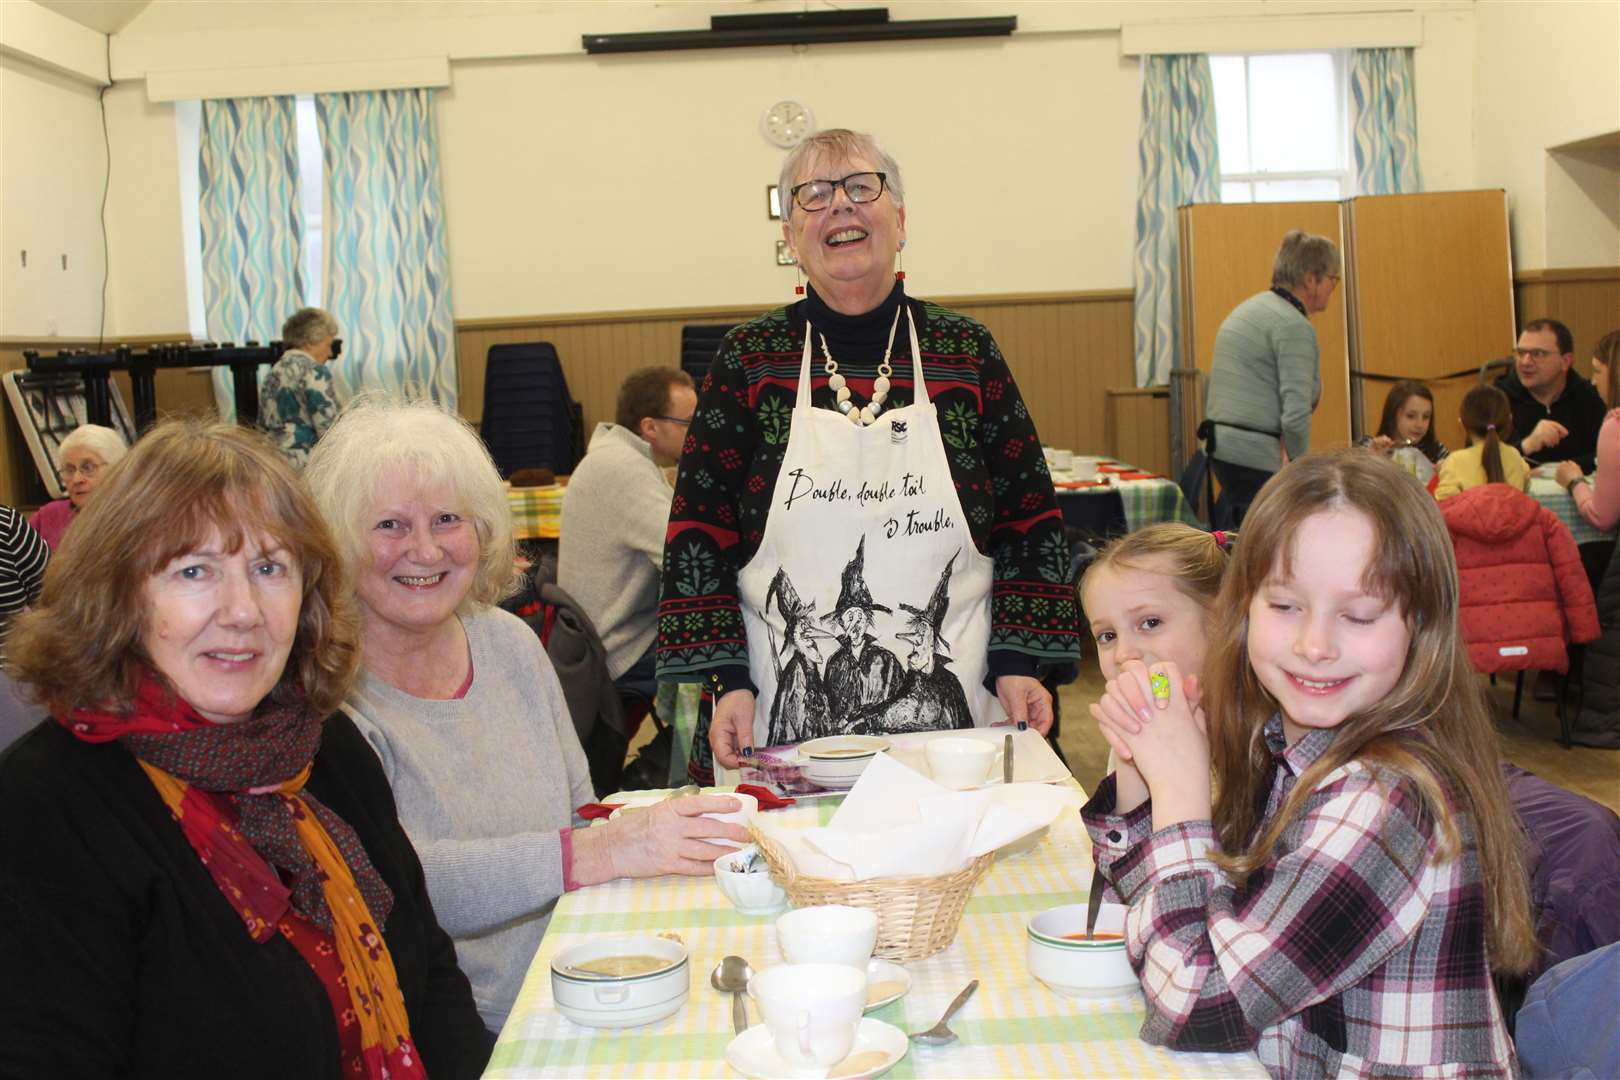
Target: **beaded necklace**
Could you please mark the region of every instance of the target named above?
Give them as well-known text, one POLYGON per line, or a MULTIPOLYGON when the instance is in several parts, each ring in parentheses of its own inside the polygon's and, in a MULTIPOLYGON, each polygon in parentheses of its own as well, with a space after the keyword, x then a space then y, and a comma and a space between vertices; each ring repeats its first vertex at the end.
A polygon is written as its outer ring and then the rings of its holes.
POLYGON ((838 410, 857 426, 870 426, 881 411, 891 385, 892 367, 890 363, 893 342, 901 312, 905 307, 904 301, 898 306, 889 332, 884 354, 874 381, 872 397, 868 404, 860 407, 855 406, 844 376, 839 373, 837 364, 832 356, 824 333, 817 331, 824 359, 824 369, 829 375, 828 386, 835 392, 838 410))

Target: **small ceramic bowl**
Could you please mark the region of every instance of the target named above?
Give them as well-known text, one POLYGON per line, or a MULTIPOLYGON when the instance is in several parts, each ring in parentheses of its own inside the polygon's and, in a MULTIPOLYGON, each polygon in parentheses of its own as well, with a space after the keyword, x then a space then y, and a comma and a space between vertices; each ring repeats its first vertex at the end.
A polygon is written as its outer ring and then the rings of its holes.
POLYGON ((1030 973, 1060 995, 1076 998, 1115 998, 1137 991, 1139 984, 1126 952, 1123 931, 1126 910, 1123 905, 1104 903, 1101 907, 1095 931, 1113 936, 1092 940, 1072 940, 1064 935, 1084 935, 1087 910, 1086 904, 1068 905, 1047 910, 1030 919, 1027 929, 1027 961, 1030 973))
POLYGON ((786 904, 786 893, 772 880, 764 859, 760 858, 753 873, 744 873, 739 870, 758 849, 756 845, 747 845, 732 853, 721 856, 714 861, 714 876, 721 891, 740 914, 749 915, 771 915, 782 911, 786 904))
POLYGON ((646 934, 598 939, 562 950, 552 959, 550 975, 554 1000, 559 1012, 577 1024, 601 1028, 625 1028, 649 1024, 671 1015, 684 1005, 689 995, 690 967, 686 946, 672 940, 646 934), (670 966, 647 974, 628 976, 601 976, 572 973, 572 966, 607 957, 649 955, 672 961, 670 966))
POLYGON ((821 786, 829 788, 851 788, 877 753, 887 750, 890 745, 886 740, 871 736, 848 735, 828 737, 805 742, 798 747, 802 776, 821 786))

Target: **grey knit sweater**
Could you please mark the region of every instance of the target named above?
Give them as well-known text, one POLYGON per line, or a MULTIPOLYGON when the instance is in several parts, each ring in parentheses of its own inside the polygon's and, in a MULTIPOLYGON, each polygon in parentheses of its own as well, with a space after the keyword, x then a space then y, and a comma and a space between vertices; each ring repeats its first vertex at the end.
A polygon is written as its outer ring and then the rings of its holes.
POLYGON ((583 608, 604 644, 611 678, 619 678, 652 646, 656 633, 662 558, 674 491, 653 459, 648 443, 625 427, 600 422, 593 435, 589 450, 574 472, 564 493, 558 560, 558 584, 583 608))
POLYGON ((454 939, 459 964, 470 980, 479 1013, 493 1032, 502 1028, 564 884, 560 830, 573 823, 572 809, 594 800, 587 763, 569 716, 557 678, 536 635, 518 617, 491 607, 462 619, 473 662, 473 682, 464 699, 443 701, 414 698, 368 673, 344 707, 378 755, 393 788, 401 822, 421 858, 430 897, 441 925, 454 939))
MULTIPOLYGON (((1304 455, 1308 447, 1312 414, 1322 392, 1317 336, 1308 319, 1283 298, 1268 290, 1244 301, 1230 313, 1216 334, 1205 415, 1210 419, 1278 433, 1291 461, 1304 455)), ((1223 426, 1217 426, 1215 459, 1267 472, 1277 472, 1282 462, 1278 438, 1223 426)))

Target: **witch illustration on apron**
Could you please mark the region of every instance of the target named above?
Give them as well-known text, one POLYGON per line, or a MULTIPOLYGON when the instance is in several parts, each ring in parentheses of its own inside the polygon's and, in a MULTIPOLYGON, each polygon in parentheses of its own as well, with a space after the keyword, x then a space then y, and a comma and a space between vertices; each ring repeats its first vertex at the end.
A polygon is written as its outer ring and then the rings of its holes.
POLYGON ((915 398, 912 404, 882 413, 868 426, 855 426, 842 414, 811 405, 812 336, 807 326, 793 418, 762 541, 737 580, 753 680, 757 687, 753 745, 772 746, 840 733, 887 733, 985 725, 1000 717, 999 704, 985 688, 993 559, 978 552, 954 485, 934 405, 928 396, 910 304, 902 304, 910 340, 915 398))

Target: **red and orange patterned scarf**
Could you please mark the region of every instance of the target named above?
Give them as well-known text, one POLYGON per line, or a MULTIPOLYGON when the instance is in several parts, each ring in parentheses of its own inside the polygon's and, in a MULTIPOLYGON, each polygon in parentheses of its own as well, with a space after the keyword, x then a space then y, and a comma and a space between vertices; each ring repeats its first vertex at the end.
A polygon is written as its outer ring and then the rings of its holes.
POLYGON ((80 740, 93 743, 118 741, 136 757, 224 897, 240 915, 251 938, 262 944, 279 932, 288 937, 296 914, 333 940, 345 978, 339 987, 322 977, 337 1015, 351 1014, 359 1023, 360 1062, 344 1061, 345 1074, 415 1079, 426 1075, 413 1042, 395 968, 381 933, 394 899, 350 826, 313 796, 302 792, 321 738, 322 719, 301 708, 264 703, 251 719, 225 726, 208 721, 151 676, 140 685, 130 714, 117 714, 81 709, 59 722, 80 740))

